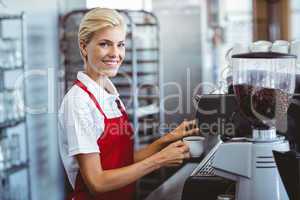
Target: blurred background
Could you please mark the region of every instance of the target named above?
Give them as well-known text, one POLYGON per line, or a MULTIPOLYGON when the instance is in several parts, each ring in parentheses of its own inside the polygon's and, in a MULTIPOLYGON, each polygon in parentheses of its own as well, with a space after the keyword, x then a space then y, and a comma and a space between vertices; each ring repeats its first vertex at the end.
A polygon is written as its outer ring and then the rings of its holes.
MULTIPOLYGON (((285 40, 292 41, 300 38, 300 27, 296 25, 300 17, 300 2, 296 0, 190 0, 183 1, 167 0, 28 0, 0 0, 0 200, 41 200, 64 199, 70 188, 60 161, 58 145, 57 112, 63 96, 71 85, 77 72, 83 68, 77 47, 77 35, 78 25, 83 14, 89 9, 98 6, 119 9, 128 24, 126 60, 119 75, 113 79, 127 108, 135 128, 136 140, 136 147, 139 148, 149 143, 174 127, 184 119, 192 119, 194 115, 193 96, 200 93, 210 93, 223 88, 226 83, 228 63, 225 58, 227 51, 237 43, 247 44, 257 40, 285 40)), ((137 185, 137 199, 143 199, 179 168, 160 170, 142 179, 137 185)))

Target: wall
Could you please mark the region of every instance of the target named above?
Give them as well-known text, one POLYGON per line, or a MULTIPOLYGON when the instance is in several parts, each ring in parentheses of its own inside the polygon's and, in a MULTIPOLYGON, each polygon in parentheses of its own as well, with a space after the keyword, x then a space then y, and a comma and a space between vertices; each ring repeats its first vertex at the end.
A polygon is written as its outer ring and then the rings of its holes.
POLYGON ((202 51, 202 38, 201 33, 203 24, 202 23, 202 10, 199 1, 184 1, 184 2, 173 0, 153 0, 153 11, 158 17, 160 23, 163 64, 165 98, 166 122, 168 124, 181 122, 185 118, 193 119, 194 113, 194 109, 192 103, 193 92, 196 87, 202 80, 202 69, 205 58, 202 51))

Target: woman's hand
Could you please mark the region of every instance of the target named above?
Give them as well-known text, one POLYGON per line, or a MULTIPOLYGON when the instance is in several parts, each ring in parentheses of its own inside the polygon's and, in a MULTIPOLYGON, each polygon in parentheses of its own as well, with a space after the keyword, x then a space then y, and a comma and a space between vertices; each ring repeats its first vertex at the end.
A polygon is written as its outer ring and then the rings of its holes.
POLYGON ((182 164, 184 159, 186 159, 190 158, 190 156, 189 149, 187 145, 181 141, 177 141, 177 142, 172 143, 154 155, 153 155, 157 160, 161 167, 170 166, 176 166, 182 164))
POLYGON ((171 132, 167 134, 155 141, 151 144, 144 148, 139 150, 134 153, 134 161, 137 162, 143 160, 148 157, 160 151, 168 145, 173 142, 180 140, 184 137, 192 135, 196 135, 200 133, 199 128, 197 128, 197 122, 196 120, 192 120, 190 121, 185 121, 181 123, 178 127, 171 132))
POLYGON ((164 141, 169 142, 169 143, 172 142, 182 139, 182 138, 187 136, 196 135, 200 134, 200 131, 198 127, 197 126, 197 120, 193 120, 189 121, 184 121, 175 129, 171 132, 163 136, 164 141))

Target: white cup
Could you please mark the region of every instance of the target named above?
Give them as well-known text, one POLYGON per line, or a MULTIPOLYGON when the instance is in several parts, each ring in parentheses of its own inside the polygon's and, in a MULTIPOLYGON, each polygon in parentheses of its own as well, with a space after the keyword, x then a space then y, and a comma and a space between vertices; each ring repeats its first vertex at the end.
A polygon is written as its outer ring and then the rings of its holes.
POLYGON ((299 57, 300 55, 300 40, 295 40, 291 42, 291 46, 290 53, 295 55, 299 58, 296 59, 300 59, 299 57))
POLYGON ((204 142, 205 138, 200 136, 191 136, 183 138, 183 142, 189 147, 189 149, 191 157, 200 157, 202 154, 204 150, 204 142))
POLYGON ((284 40, 277 40, 273 42, 273 45, 284 45, 289 46, 290 44, 288 41, 284 40))
POLYGON ((259 41, 253 42, 250 47, 251 52, 269 52, 271 48, 272 44, 272 43, 268 41, 261 40, 259 41))
POLYGON ((287 53, 285 54, 289 53, 289 49, 290 45, 288 41, 281 40, 277 40, 272 44, 271 50, 272 52, 283 53, 287 53))

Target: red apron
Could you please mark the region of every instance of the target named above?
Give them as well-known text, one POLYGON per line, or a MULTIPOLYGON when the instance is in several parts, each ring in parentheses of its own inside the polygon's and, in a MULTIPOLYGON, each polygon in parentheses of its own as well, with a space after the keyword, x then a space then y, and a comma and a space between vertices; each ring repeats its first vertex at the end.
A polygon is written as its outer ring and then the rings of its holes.
MULTIPOLYGON (((103 170, 115 169, 127 166, 133 164, 133 131, 132 127, 129 122, 127 113, 126 112, 121 105, 119 100, 116 100, 118 107, 122 114, 122 116, 111 119, 107 118, 105 114, 101 108, 95 97, 87 88, 83 83, 76 79, 75 84, 85 91, 93 101, 100 112, 104 117, 104 122, 105 126, 104 131, 101 136, 97 141, 100 151, 100 155, 101 163, 103 170)), ((76 179, 74 191, 72 195, 72 200, 132 200, 134 196, 135 183, 133 183, 117 190, 112 191, 103 193, 96 196, 92 196, 88 191, 88 189, 83 180, 79 171, 76 179)))

